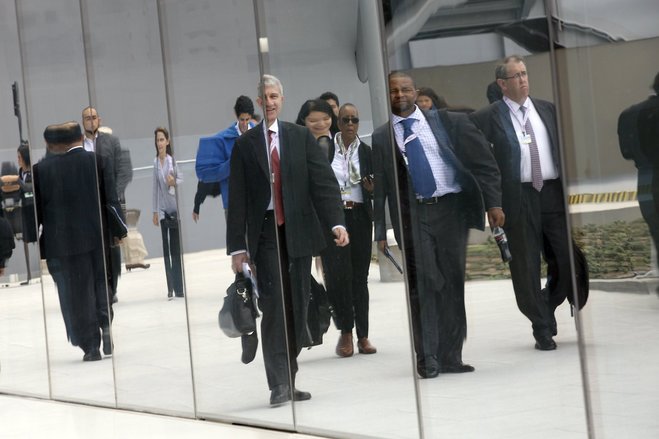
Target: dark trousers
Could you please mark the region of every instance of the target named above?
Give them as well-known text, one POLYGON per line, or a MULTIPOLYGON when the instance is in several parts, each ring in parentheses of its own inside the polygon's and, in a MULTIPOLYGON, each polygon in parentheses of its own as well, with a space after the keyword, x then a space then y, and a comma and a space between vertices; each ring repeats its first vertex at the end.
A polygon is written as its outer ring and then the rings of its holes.
POLYGON ((102 254, 102 249, 76 255, 64 256, 57 258, 61 270, 58 276, 65 292, 69 294, 69 320, 78 345, 86 352, 99 347, 100 343, 100 329, 103 324, 103 319, 107 324, 108 318, 108 296, 105 287, 105 275, 102 254), (103 286, 103 295, 99 291, 99 285, 103 286))
POLYGON ((163 249, 163 255, 167 282, 168 292, 174 292, 178 296, 183 296, 183 286, 182 263, 179 233, 178 227, 172 226, 167 226, 165 220, 161 220, 160 225, 162 237, 163 249))
POLYGON ((334 235, 329 233, 327 246, 321 253, 325 282, 330 302, 334 310, 335 324, 342 333, 350 333, 355 325, 358 338, 368 337, 369 329, 369 301, 368 278, 370 265, 372 240, 372 223, 365 207, 361 205, 352 209, 344 209, 346 228, 350 237, 350 244, 344 247, 337 247, 333 241, 334 235))
POLYGON ((518 308, 532 322, 533 336, 552 336, 551 324, 554 310, 572 292, 571 283, 569 251, 569 240, 567 232, 567 226, 563 204, 562 188, 559 180, 549 180, 544 183, 542 191, 538 192, 529 184, 522 184, 519 215, 512 221, 507 219, 504 229, 507 236, 512 259, 509 265, 518 308), (553 297, 544 297, 541 292, 541 254, 543 247, 543 239, 547 240, 558 262, 559 284, 553 291, 553 297))
POLYGON ((415 348, 418 355, 435 356, 441 364, 453 364, 462 362, 462 349, 466 334, 466 316, 464 298, 464 285, 467 235, 468 231, 466 224, 461 194, 449 194, 440 198, 436 204, 418 204, 416 211, 416 218, 412 218, 412 230, 414 274, 412 278, 416 284, 410 288, 410 298, 414 332, 420 334, 415 336, 415 348))
POLYGON ((273 211, 268 211, 265 217, 255 260, 259 295, 258 304, 262 313, 261 326, 261 341, 267 379, 269 388, 279 385, 293 384, 298 368, 296 359, 301 350, 302 345, 309 336, 307 324, 307 312, 310 290, 311 257, 289 258, 286 247, 286 236, 285 225, 276 227, 273 211), (277 233, 279 233, 280 248, 277 247, 277 233))

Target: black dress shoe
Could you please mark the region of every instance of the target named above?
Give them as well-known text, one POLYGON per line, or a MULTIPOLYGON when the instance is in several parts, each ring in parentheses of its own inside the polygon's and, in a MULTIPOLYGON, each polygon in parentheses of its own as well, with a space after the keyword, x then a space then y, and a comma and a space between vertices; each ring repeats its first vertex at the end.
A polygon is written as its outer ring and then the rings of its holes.
POLYGON ((451 364, 442 364, 439 369, 439 373, 463 373, 476 371, 474 367, 468 364, 460 363, 455 363, 451 364))
POLYGON ((244 335, 241 336, 242 352, 241 361, 245 364, 247 364, 254 360, 257 351, 258 343, 258 339, 257 332, 255 331, 250 334, 244 335))
POLYGON ((310 400, 312 395, 308 392, 303 391, 296 389, 294 389, 293 396, 293 400, 296 401, 303 401, 310 400))
POLYGON ((422 361, 417 361, 417 371, 419 375, 423 378, 433 378, 437 377, 440 372, 440 368, 436 358, 433 356, 425 356, 422 361))
POLYGON ((84 361, 97 361, 102 359, 101 353, 100 352, 98 348, 94 348, 84 353, 83 360, 84 361))
POLYGON ((103 353, 103 354, 107 356, 112 355, 113 349, 113 344, 111 339, 110 330, 109 328, 102 328, 103 353))
POLYGON ((176 292, 175 297, 182 298, 184 297, 184 293, 177 293, 176 292))
POLYGON ((552 337, 548 336, 538 336, 540 337, 536 337, 535 349, 544 351, 555 350, 557 346, 552 337))
POLYGON ((174 295, 173 291, 168 291, 168 296, 167 296, 169 300, 172 300, 173 299, 173 295, 174 295))
POLYGON ((291 400, 291 396, 290 387, 287 385, 277 385, 271 389, 270 401, 270 405, 275 406, 280 405, 286 402, 291 400))

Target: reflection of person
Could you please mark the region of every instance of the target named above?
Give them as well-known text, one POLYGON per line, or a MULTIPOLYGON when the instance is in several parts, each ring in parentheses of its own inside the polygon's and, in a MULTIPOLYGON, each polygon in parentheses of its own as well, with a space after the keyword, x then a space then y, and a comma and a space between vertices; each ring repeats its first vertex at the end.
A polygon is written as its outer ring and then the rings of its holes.
POLYGON ((416 105, 422 110, 428 111, 432 110, 436 110, 444 108, 448 106, 444 99, 436 94, 436 93, 432 88, 428 87, 420 87, 417 92, 416 105))
POLYGON ((496 80, 488 84, 486 91, 486 96, 490 104, 495 102, 503 98, 503 94, 499 85, 496 80))
POLYGON ((560 167, 555 106, 549 102, 529 97, 529 83, 525 63, 521 57, 514 55, 506 58, 496 69, 497 81, 505 97, 471 115, 473 120, 491 144, 502 175, 503 208, 506 215, 505 231, 513 261, 509 264, 517 304, 521 312, 531 321, 537 350, 552 350, 557 348, 552 336, 556 334, 554 312, 571 291, 570 251, 563 191, 559 171, 560 167), (557 262, 558 284, 551 290, 552 297, 544 297, 541 293, 541 254, 543 250, 543 242, 551 248, 557 262))
POLYGON ((37 232, 35 215, 34 210, 34 202, 32 182, 32 176, 30 154, 28 144, 23 144, 18 148, 17 155, 19 170, 19 176, 21 187, 21 203, 22 207, 21 211, 22 221, 22 238, 24 242, 28 243, 37 241, 37 232))
POLYGON ((336 349, 337 356, 348 357, 353 355, 354 347, 352 330, 356 327, 358 352, 366 354, 376 353, 376 348, 369 342, 369 303, 368 276, 371 256, 372 214, 371 194, 373 190, 371 152, 370 146, 362 142, 358 137, 359 117, 357 109, 354 105, 347 103, 340 108, 338 125, 340 130, 336 135, 328 156, 341 192, 346 225, 351 241, 348 246, 342 247, 331 245, 332 237, 328 230, 328 245, 321 253, 328 295, 335 313, 335 322, 341 333, 336 349))
POLYGON ((232 125, 212 136, 200 138, 195 163, 195 168, 199 183, 195 197, 192 218, 196 223, 199 218, 199 212, 200 206, 208 195, 215 197, 221 193, 225 214, 228 207, 228 190, 231 153, 236 139, 254 125, 251 121, 254 115, 254 107, 252 101, 249 97, 242 95, 236 99, 234 110, 237 120, 232 125))
POLYGON ((332 109, 333 113, 332 122, 330 129, 332 136, 336 134, 339 130, 338 126, 337 121, 339 110, 340 105, 338 96, 334 93, 330 91, 326 91, 319 96, 319 98, 325 101, 329 104, 332 109))
POLYGON ((307 127, 317 142, 324 154, 328 156, 330 148, 333 147, 333 134, 331 130, 332 125, 335 124, 335 117, 332 109, 328 102, 322 99, 311 99, 304 102, 298 113, 296 123, 307 127))
POLYGON ((375 197, 374 201, 375 237, 382 252, 386 247, 385 203, 387 199, 397 241, 401 244, 401 227, 404 232, 403 248, 407 263, 411 311, 418 372, 423 378, 432 378, 441 373, 471 372, 475 368, 462 362, 462 349, 466 334, 466 319, 464 299, 464 279, 468 227, 483 229, 485 206, 491 226, 503 224, 504 216, 500 208, 500 179, 496 164, 486 141, 466 115, 444 111, 424 112, 415 105, 416 91, 412 78, 401 71, 389 74, 389 89, 392 112, 391 121, 373 132, 373 160, 375 175, 375 197), (402 226, 398 220, 397 197, 401 205, 402 226), (395 147, 391 145, 390 131, 393 127, 395 147), (396 172, 398 176, 398 198, 395 182, 396 172))
POLYGON ((42 241, 45 259, 57 285, 63 315, 71 343, 84 351, 83 361, 100 360, 100 333, 103 333, 104 353, 112 354, 109 332, 111 305, 108 301, 108 286, 105 278, 103 262, 103 229, 101 217, 106 218, 106 206, 115 210, 120 217, 122 212, 116 196, 113 176, 104 165, 104 159, 84 150, 82 131, 76 121, 48 126, 44 132, 49 154, 34 166, 34 187, 37 206, 38 223, 42 226, 42 241))
POLYGON ((231 158, 227 236, 227 252, 232 255, 232 268, 234 272, 242 271, 242 264, 251 260, 255 264, 259 293, 259 306, 262 312, 261 328, 263 353, 271 405, 278 405, 292 399, 297 401, 311 399, 311 394, 295 389, 298 355, 307 335, 307 309, 310 290, 311 258, 326 245, 320 223, 332 224, 337 246, 348 245, 348 236, 344 226, 339 190, 326 157, 322 154, 310 132, 305 128, 278 120, 284 98, 280 81, 274 76, 264 75, 259 86, 258 104, 264 109, 264 122, 251 129, 237 140, 231 158))
MULTIPOLYGON (((82 112, 82 117, 85 136, 83 145, 85 149, 96 153, 104 159, 106 168, 113 173, 115 184, 116 196, 125 212, 125 189, 132 180, 133 174, 129 152, 122 149, 119 141, 116 136, 98 131, 102 120, 94 107, 86 107, 82 112)), ((106 248, 106 270, 110 285, 111 301, 116 301, 118 281, 121 273, 121 251, 119 247, 106 248)))
POLYGON ((10 225, 8 221, 4 217, 3 212, 0 208, 0 276, 4 275, 6 263, 11 256, 15 247, 13 232, 10 225))
POLYGON ((653 88, 655 94, 650 96, 645 100, 626 109, 620 115, 618 121, 618 134, 620 149, 623 156, 626 160, 633 160, 638 172, 638 180, 637 197, 642 215, 648 226, 655 248, 659 250, 659 210, 657 209, 659 193, 659 179, 656 174, 659 162, 659 72, 655 77, 653 88))
POLYGON ((177 203, 176 196, 176 189, 182 182, 182 176, 173 157, 169 132, 165 127, 157 127, 154 132, 156 155, 154 160, 153 175, 152 205, 153 209, 153 224, 161 228, 164 261, 168 291, 168 298, 184 296, 183 285, 182 264, 177 203))

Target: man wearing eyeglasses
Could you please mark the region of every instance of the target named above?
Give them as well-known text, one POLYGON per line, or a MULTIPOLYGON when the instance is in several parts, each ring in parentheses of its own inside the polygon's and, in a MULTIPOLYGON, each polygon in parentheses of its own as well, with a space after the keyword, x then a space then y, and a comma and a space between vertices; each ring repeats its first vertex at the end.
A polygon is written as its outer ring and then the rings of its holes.
POLYGON ((491 144, 502 176, 503 209, 506 215, 505 229, 512 258, 510 270, 518 308, 531 321, 536 350, 556 350, 556 344, 552 337, 557 333, 554 311, 565 299, 571 290, 569 243, 565 213, 563 188, 561 183, 556 114, 554 105, 546 101, 529 97, 529 81, 524 59, 516 54, 506 58, 496 67, 495 75, 504 97, 470 116, 491 144), (556 286, 548 297, 549 290, 541 290, 541 265, 540 261, 543 245, 553 253, 558 274, 556 286))
POLYGON ((474 371, 474 367, 462 362, 462 349, 466 334, 466 318, 464 298, 464 281, 468 228, 484 228, 485 208, 491 225, 502 225, 505 217, 501 208, 500 179, 496 162, 485 139, 465 114, 449 112, 445 110, 423 112, 415 104, 417 93, 414 82, 410 76, 400 71, 389 75, 390 100, 392 113, 390 122, 374 130, 373 137, 375 239, 381 252, 386 250, 385 204, 387 200, 396 239, 401 245, 401 228, 404 248, 418 374, 424 378, 433 378, 442 373, 461 373, 474 371), (398 220, 397 199, 400 199, 402 225, 398 220), (396 145, 390 141, 392 129, 396 145))

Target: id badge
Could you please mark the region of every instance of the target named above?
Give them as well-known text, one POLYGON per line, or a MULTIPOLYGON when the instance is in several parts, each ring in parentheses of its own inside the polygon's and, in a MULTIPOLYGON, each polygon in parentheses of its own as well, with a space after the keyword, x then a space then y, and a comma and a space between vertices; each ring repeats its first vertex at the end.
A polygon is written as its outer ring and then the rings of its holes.
POLYGON ((523 144, 530 144, 532 141, 530 134, 527 133, 522 136, 522 140, 521 140, 523 144))
POLYGON ((351 187, 347 186, 348 187, 341 187, 340 190, 342 197, 351 195, 351 187))

